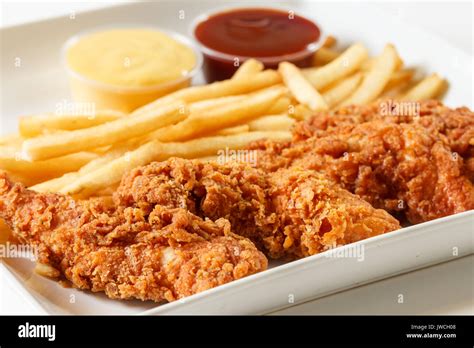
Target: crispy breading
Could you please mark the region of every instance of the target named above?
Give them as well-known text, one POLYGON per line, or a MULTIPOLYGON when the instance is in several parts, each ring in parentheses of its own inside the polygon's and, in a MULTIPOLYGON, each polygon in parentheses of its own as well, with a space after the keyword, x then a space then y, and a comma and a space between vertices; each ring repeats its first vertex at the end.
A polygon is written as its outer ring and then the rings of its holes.
POLYGON ((419 118, 394 118, 390 116, 382 116, 375 107, 350 107, 328 114, 319 114, 307 122, 299 124, 294 131, 294 141, 278 144, 262 141, 253 144, 249 148, 259 150, 258 165, 268 171, 274 171, 281 167, 290 168, 294 166, 314 170, 324 174, 330 179, 378 208, 382 208, 393 214, 406 218, 413 224, 468 210, 474 209, 474 189, 471 181, 472 173, 468 168, 472 168, 472 161, 469 157, 473 148, 467 140, 473 130, 474 114, 463 108, 450 111, 437 103, 424 103, 419 118))
POLYGON ((76 287, 97 292, 104 291, 110 298, 162 301, 172 301, 266 269, 268 260, 249 240, 232 234, 230 224, 223 219, 215 221, 205 220, 182 208, 170 208, 159 205, 146 212, 138 208, 122 206, 107 206, 102 200, 76 201, 67 196, 55 194, 40 194, 26 189, 20 184, 12 184, 4 174, 0 174, 0 215, 11 227, 15 236, 22 242, 36 247, 39 255, 38 262, 54 267, 76 287))
POLYGON ((225 164, 207 163, 179 159, 175 158, 165 162, 151 164, 134 170, 124 177, 115 197, 116 204, 138 207, 144 211, 148 211, 157 205, 183 207, 203 218, 208 218, 214 221, 223 218, 229 221, 234 232, 250 239, 271 258, 293 259, 315 254, 335 246, 342 245, 400 228, 398 221, 384 211, 375 209, 367 203, 312 170, 284 169, 269 174, 257 168, 253 168, 246 164, 233 162, 225 164))
POLYGON ((313 136, 314 133, 320 130, 337 132, 340 126, 354 125, 372 121, 383 121, 389 123, 404 124, 402 123, 418 124, 437 136, 455 152, 465 158, 472 158, 473 144, 469 142, 474 141, 474 113, 466 107, 461 107, 452 109, 445 106, 438 100, 429 100, 418 102, 407 102, 411 104, 403 107, 402 101, 384 101, 368 105, 353 105, 341 108, 332 112, 319 112, 307 122, 299 122, 294 131, 295 137, 301 139, 313 136), (386 109, 391 107, 395 109, 391 111, 386 109), (399 105, 400 110, 394 108, 399 105))

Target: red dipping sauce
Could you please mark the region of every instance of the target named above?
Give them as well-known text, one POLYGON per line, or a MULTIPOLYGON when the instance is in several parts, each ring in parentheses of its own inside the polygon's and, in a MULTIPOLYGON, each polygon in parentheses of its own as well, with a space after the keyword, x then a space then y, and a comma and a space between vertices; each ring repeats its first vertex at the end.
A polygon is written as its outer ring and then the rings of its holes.
POLYGON ((244 8, 230 10, 212 14, 199 19, 194 28, 194 37, 199 44, 204 55, 204 73, 208 82, 230 78, 233 74, 244 61, 250 58, 258 59, 268 68, 277 68, 279 62, 288 61, 300 67, 307 67, 311 65, 312 55, 319 48, 321 41, 321 30, 315 23, 290 11, 268 8, 244 8))

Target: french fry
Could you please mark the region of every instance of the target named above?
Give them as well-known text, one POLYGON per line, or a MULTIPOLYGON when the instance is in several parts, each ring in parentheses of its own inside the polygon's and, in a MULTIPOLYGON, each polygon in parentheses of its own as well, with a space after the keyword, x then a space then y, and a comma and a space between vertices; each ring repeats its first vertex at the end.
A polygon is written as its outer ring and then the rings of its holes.
POLYGON ((113 153, 116 155, 107 154, 107 156, 99 158, 96 160, 92 161, 80 169, 76 172, 67 173, 60 177, 49 180, 42 182, 30 187, 31 190, 38 192, 58 192, 64 187, 70 184, 76 180, 82 175, 84 175, 98 169, 107 163, 121 156, 117 153, 113 153))
POLYGON ((325 65, 336 59, 340 54, 341 53, 330 48, 322 47, 321 48, 317 50, 313 56, 312 63, 313 66, 320 66, 325 65))
POLYGON ((294 106, 292 110, 288 113, 290 117, 291 117, 297 120, 304 120, 309 118, 314 115, 314 112, 304 105, 303 104, 299 104, 295 106, 294 106))
MULTIPOLYGON (((93 197, 99 197, 103 199, 107 199, 109 202, 109 204, 113 204, 113 194, 117 189, 119 185, 119 183, 117 183, 117 184, 109 186, 105 188, 94 193, 93 197)), ((76 195, 75 197, 84 198, 89 198, 87 197, 81 197, 80 195, 76 195)))
POLYGON ((354 44, 335 59, 328 64, 321 67, 318 67, 303 69, 303 74, 307 80, 311 83, 316 90, 320 90, 334 82, 348 76, 356 71, 368 57, 368 51, 362 44, 354 44))
POLYGON ((256 74, 264 70, 264 64, 257 60, 252 58, 245 61, 234 74, 231 79, 246 78, 256 74))
POLYGON ((271 70, 267 70, 243 79, 233 79, 216 82, 207 85, 195 86, 179 90, 159 99, 136 110, 131 114, 132 116, 153 113, 160 109, 163 105, 166 105, 175 100, 180 100, 186 103, 191 103, 207 99, 211 99, 234 95, 245 94, 280 83, 281 83, 281 76, 275 71, 271 70))
POLYGON ((25 174, 21 174, 9 171, 6 171, 9 177, 13 182, 17 182, 22 184, 27 187, 29 187, 38 183, 50 179, 48 178, 44 178, 40 176, 36 176, 25 174))
POLYGON ((324 99, 330 108, 334 107, 350 96, 358 87, 362 79, 362 73, 357 73, 343 80, 330 89, 329 89, 322 94, 324 99))
POLYGON ((92 115, 70 115, 72 114, 59 115, 54 113, 20 117, 19 128, 20 134, 24 137, 34 137, 49 131, 49 132, 59 130, 74 130, 86 128, 98 125, 107 122, 114 121, 127 115, 125 113, 113 110, 98 110, 92 115))
POLYGON ((23 139, 20 134, 12 133, 14 134, 11 134, 3 136, 0 137, 0 146, 3 145, 11 145, 20 144, 23 140, 23 139))
POLYGON ((324 43, 323 43, 322 47, 326 48, 330 48, 334 46, 337 42, 337 40, 334 36, 330 35, 328 35, 325 39, 324 43))
POLYGON ((61 274, 59 270, 48 264, 37 262, 34 269, 34 272, 39 275, 43 277, 54 279, 55 279, 59 278, 61 274))
POLYGON ((19 159, 21 156, 21 143, 17 144, 11 143, 12 144, 0 145, 0 160, 3 159, 19 159))
POLYGON ((244 133, 249 131, 250 129, 249 125, 239 125, 237 126, 231 127, 220 130, 214 134, 218 135, 230 135, 244 133))
POLYGON ((270 106, 269 111, 268 109, 268 114, 275 114, 288 113, 292 105, 292 101, 289 97, 285 96, 283 96, 276 100, 274 104, 270 106))
POLYGON ((364 72, 368 72, 372 67, 376 59, 375 57, 370 57, 367 59, 361 64, 360 69, 361 70, 364 72))
POLYGON ((64 174, 63 176, 59 177, 46 181, 42 182, 29 188, 37 192, 59 192, 61 188, 70 184, 79 178, 80 176, 96 170, 115 159, 121 156, 126 152, 125 148, 122 148, 113 150, 102 156, 88 163, 82 167, 77 171, 64 174))
POLYGON ((401 99, 404 100, 418 101, 428 99, 434 98, 440 95, 447 86, 446 81, 436 74, 432 74, 421 81, 408 91, 401 99))
POLYGON ((237 95, 235 96, 229 96, 211 99, 207 99, 189 104, 189 109, 190 113, 196 113, 201 112, 217 107, 228 104, 237 102, 243 100, 247 95, 237 95))
POLYGON ((265 138, 272 140, 287 140, 291 138, 291 133, 287 132, 250 132, 236 135, 211 137, 201 138, 181 143, 162 143, 156 140, 150 142, 108 163, 102 167, 85 175, 80 177, 68 186, 62 188, 60 192, 64 194, 79 194, 83 196, 87 196, 104 188, 120 181, 123 174, 132 169, 139 166, 145 165, 153 161, 162 161, 174 156, 185 158, 196 158, 211 155, 215 155, 219 151, 227 148, 234 149, 245 147, 249 142, 265 138))
POLYGON ((328 35, 322 45, 320 49, 317 50, 313 56, 313 66, 318 66, 326 64, 335 59, 340 53, 336 51, 331 49, 337 42, 336 38, 332 35, 328 35))
POLYGON ((7 170, 22 175, 28 175, 32 177, 36 177, 49 178, 61 175, 65 173, 75 171, 82 167, 94 159, 98 158, 97 154, 90 152, 79 152, 42 161, 28 161, 18 158, 0 158, 0 169, 7 170))
POLYGON ((414 74, 415 76, 415 71, 412 69, 405 69, 394 72, 389 81, 385 87, 382 93, 378 99, 398 99, 407 92, 410 88, 414 86, 413 79, 414 74))
POLYGON ((383 52, 376 59, 372 67, 354 93, 342 103, 342 105, 359 104, 363 104, 368 103, 376 99, 380 95, 387 84, 392 74, 397 68, 399 64, 399 58, 394 45, 389 44, 384 47, 383 52))
POLYGON ((48 192, 50 193, 59 192, 61 188, 68 185, 74 181, 79 177, 79 172, 72 172, 71 173, 67 173, 59 177, 54 178, 49 180, 38 183, 30 187, 31 190, 44 193, 48 192))
POLYGON ((323 110, 327 110, 328 106, 323 97, 319 93, 304 77, 299 69, 293 64, 286 62, 281 62, 279 66, 278 70, 282 76, 284 82, 298 102, 305 105, 310 109, 314 111, 323 110))
POLYGON ((187 111, 183 106, 183 102, 177 101, 166 106, 163 106, 160 110, 153 114, 134 117, 127 117, 93 127, 63 133, 44 135, 39 137, 26 140, 23 144, 23 152, 26 157, 33 160, 41 160, 59 156, 78 151, 85 150, 115 143, 134 137, 146 134, 151 130, 166 126, 183 120, 186 116, 187 111))
MULTIPOLYGON (((375 62, 377 58, 378 57, 371 57, 369 58, 363 62, 360 68, 363 72, 367 72, 372 69, 373 65, 375 62)), ((398 57, 397 62, 397 68, 401 67, 403 64, 402 58, 398 57)))
POLYGON ((217 162, 219 157, 217 156, 203 156, 205 157, 200 157, 195 159, 203 162, 217 162))
POLYGON ((408 82, 412 79, 415 74, 415 70, 413 69, 401 69, 403 70, 398 70, 394 72, 391 76, 384 89, 384 91, 391 89, 402 84, 404 84, 408 82))
POLYGON ((151 133, 148 138, 150 140, 156 139, 163 142, 181 141, 188 140, 194 137, 210 134, 221 129, 235 126, 246 122, 265 114, 273 103, 287 92, 286 87, 274 86, 250 95, 243 100, 235 103, 214 108, 208 111, 201 113, 193 114, 183 121, 177 124, 163 128, 151 133))
POLYGON ((269 116, 264 116, 249 122, 248 126, 250 131, 289 131, 296 121, 290 117, 286 115, 267 115, 269 116))

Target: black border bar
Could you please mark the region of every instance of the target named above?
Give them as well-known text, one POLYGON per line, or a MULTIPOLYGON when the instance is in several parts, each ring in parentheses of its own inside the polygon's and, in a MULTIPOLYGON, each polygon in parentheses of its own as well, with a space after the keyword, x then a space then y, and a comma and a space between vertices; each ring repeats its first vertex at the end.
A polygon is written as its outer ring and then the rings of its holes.
POLYGON ((474 316, 265 316, 104 316, 2 316, 0 320, 0 348, 21 345, 47 346, 60 345, 118 345, 125 344, 135 346, 150 344, 157 346, 172 346, 183 344, 189 346, 235 344, 241 345, 254 344, 281 344, 291 346, 310 344, 339 345, 377 344, 427 346, 444 345, 473 347, 474 339, 474 316), (55 331, 54 341, 49 341, 47 337, 19 337, 19 331, 28 328, 35 334, 35 325, 54 325, 55 331), (408 337, 408 335, 422 335, 418 337, 408 337))

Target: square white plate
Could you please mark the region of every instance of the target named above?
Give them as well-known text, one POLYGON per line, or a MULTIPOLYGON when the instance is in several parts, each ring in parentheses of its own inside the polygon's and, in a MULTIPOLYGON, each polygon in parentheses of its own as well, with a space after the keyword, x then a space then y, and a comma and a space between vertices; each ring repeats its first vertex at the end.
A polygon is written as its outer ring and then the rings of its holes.
MULTIPOLYGON (((334 258, 325 253, 283 265, 276 265, 268 271, 201 293, 171 304, 159 305, 150 302, 109 300, 105 295, 61 288, 57 283, 35 275, 31 261, 23 259, 7 259, 2 262, 16 288, 26 299, 46 313, 63 314, 259 314, 401 273, 473 253, 474 211, 410 227, 356 243, 357 247, 364 248, 364 261, 360 262, 355 258, 334 258)), ((66 76, 60 61, 60 47, 69 37, 81 31, 103 26, 133 24, 166 28, 187 34, 190 23, 199 13, 221 6, 212 1, 161 1, 123 5, 77 14, 74 19, 63 17, 0 30, 2 76, 0 134, 16 130, 18 115, 53 111, 66 100, 70 100, 66 76), (185 19, 179 19, 179 15, 184 9, 185 19), (20 67, 14 66, 20 60, 20 67)), ((360 41, 374 53, 380 52, 385 43, 391 42, 395 44, 407 66, 422 67, 425 72, 437 72, 452 83, 443 101, 448 105, 473 107, 472 92, 472 58, 448 43, 407 25, 366 3, 360 2, 343 3, 288 1, 275 4, 294 10, 316 20, 328 32, 340 38, 342 45, 360 41)), ((226 2, 225 6, 238 6, 237 2, 226 2)), ((262 6, 263 1, 244 3, 262 6)), ((354 248, 355 244, 344 248, 354 248)))

